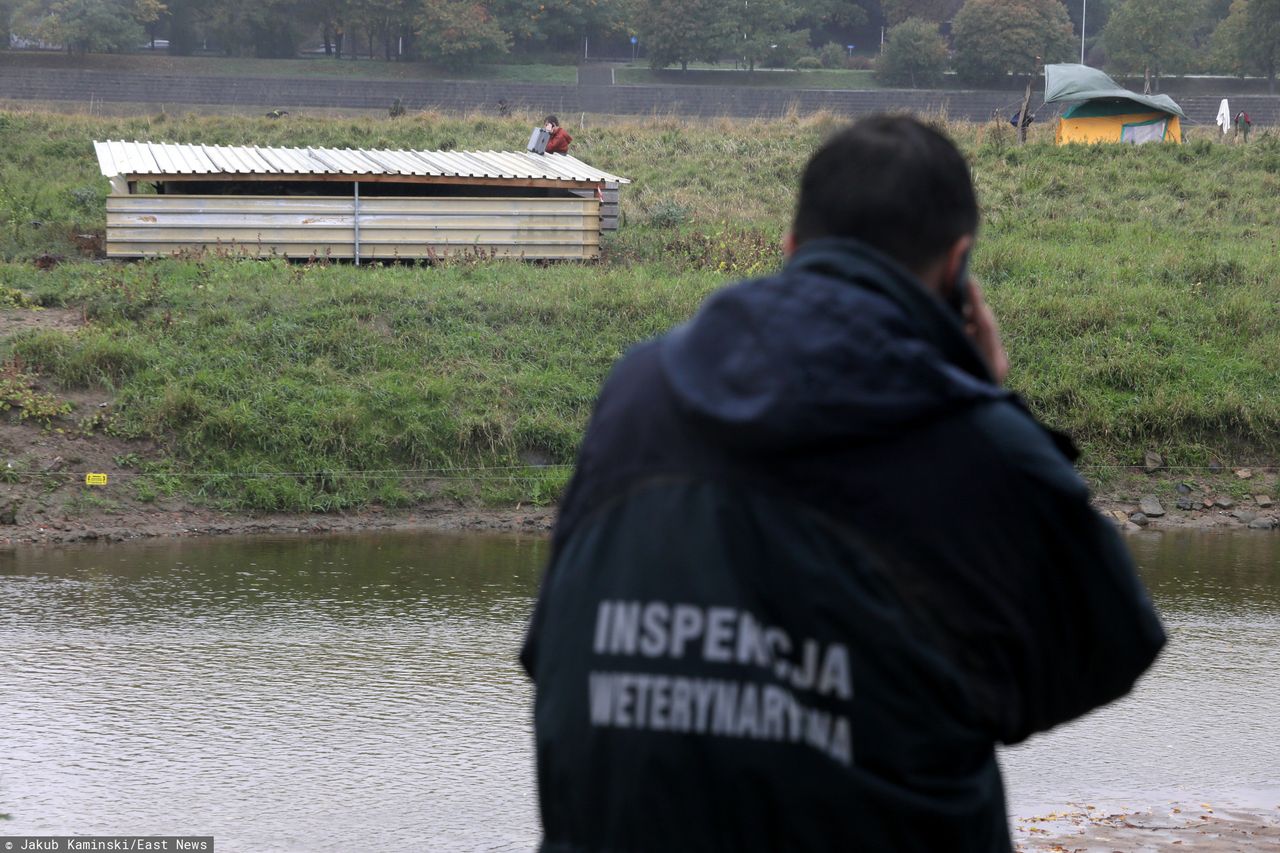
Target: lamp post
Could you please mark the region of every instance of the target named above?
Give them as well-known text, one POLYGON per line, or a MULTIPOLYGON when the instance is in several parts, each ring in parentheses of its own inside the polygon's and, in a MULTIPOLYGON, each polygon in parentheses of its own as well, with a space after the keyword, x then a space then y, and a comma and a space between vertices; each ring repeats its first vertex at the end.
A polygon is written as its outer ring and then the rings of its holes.
POLYGON ((1082 0, 1081 44, 1081 57, 1080 61, 1083 65, 1085 61, 1085 34, 1087 15, 1087 0, 1082 0))

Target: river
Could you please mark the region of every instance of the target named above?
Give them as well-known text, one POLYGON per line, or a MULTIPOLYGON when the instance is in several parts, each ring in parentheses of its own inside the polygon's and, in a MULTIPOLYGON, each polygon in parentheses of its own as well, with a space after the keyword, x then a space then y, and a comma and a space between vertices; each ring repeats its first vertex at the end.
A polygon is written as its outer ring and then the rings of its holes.
MULTIPOLYGON (((284 851, 529 849, 538 837, 529 728, 531 692, 514 658, 548 546, 542 539, 411 534, 199 540, 0 551, 0 814, 0 834, 213 834, 219 851, 284 851)), ((1131 806, 1207 801, 1273 811, 1280 799, 1280 536, 1170 533, 1128 539, 1172 636, 1170 647, 1131 696, 1086 718, 1003 752, 1011 812, 1016 818, 1083 802, 1131 806)))

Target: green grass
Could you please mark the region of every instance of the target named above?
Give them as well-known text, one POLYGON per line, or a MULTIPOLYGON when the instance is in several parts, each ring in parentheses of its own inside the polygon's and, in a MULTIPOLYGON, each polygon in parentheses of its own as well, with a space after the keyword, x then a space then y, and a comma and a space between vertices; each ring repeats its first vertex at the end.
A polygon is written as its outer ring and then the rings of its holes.
MULTIPOLYGON (((133 263, 77 262, 74 234, 102 234, 105 182, 97 176, 89 140, 108 137, 300 145, 514 148, 522 142, 528 117, 388 120, 102 119, 0 113, 0 262, 0 289, 10 305, 76 306, 91 322, 78 332, 28 331, 0 346, 0 358, 43 377, 44 392, 106 386, 116 392, 109 433, 152 440, 167 448, 164 458, 140 460, 140 498, 179 493, 239 508, 325 510, 416 502, 429 495, 504 502, 553 500, 565 483, 566 468, 529 468, 530 459, 570 464, 600 381, 625 348, 689 317, 706 295, 733 278, 776 269, 797 175, 808 153, 841 122, 831 116, 752 123, 646 120, 574 129, 574 153, 593 165, 636 179, 622 194, 623 229, 609 239, 598 264, 537 266, 513 262, 456 262, 427 267, 307 266, 210 258, 133 263), (47 273, 28 260, 43 251, 68 259, 47 273)), ((1170 465, 1273 462, 1280 453, 1280 393, 1275 360, 1280 348, 1280 283, 1275 264, 1280 217, 1280 137, 1264 131, 1248 147, 1223 145, 1210 133, 1184 146, 1056 148, 1042 127, 1026 147, 1013 146, 1007 124, 952 127, 972 164, 986 219, 973 263, 1004 326, 1014 368, 1010 382, 1042 417, 1081 441, 1088 465, 1139 464, 1146 449, 1159 450, 1170 465)))
POLYGON ((676 69, 652 70, 647 67, 627 67, 615 69, 615 83, 619 85, 676 85, 744 86, 801 89, 840 89, 857 90, 881 88, 875 79, 873 71, 828 69, 791 70, 758 69, 754 72, 722 68, 690 68, 687 72, 676 69))
POLYGON ((297 59, 261 59, 241 57, 195 56, 170 56, 162 52, 125 54, 92 54, 81 57, 42 53, 0 52, 0 65, 40 67, 50 65, 93 70, 217 77, 242 77, 348 78, 378 80, 482 80, 573 85, 577 82, 576 66, 539 63, 509 64, 483 64, 460 68, 440 68, 421 62, 402 62, 363 58, 356 60, 319 56, 297 59))
POLYGON ((2 268, 46 302, 84 305, 92 324, 80 333, 42 332, 20 336, 10 351, 58 388, 105 386, 117 389, 116 414, 107 429, 119 437, 167 437, 197 492, 257 509, 341 509, 384 497, 419 481, 463 479, 452 485, 470 489, 470 467, 512 468, 484 479, 493 500, 552 498, 546 474, 523 471, 521 459, 531 454, 554 463, 570 463, 600 378, 631 342, 657 333, 688 315, 720 279, 702 272, 678 275, 646 267, 536 276, 520 262, 367 270, 344 265, 305 267, 280 262, 164 261, 87 270, 75 264, 32 275, 21 267, 2 268), (416 472, 406 484, 399 475, 368 475, 395 469, 416 472), (532 483, 544 493, 521 495, 532 483))

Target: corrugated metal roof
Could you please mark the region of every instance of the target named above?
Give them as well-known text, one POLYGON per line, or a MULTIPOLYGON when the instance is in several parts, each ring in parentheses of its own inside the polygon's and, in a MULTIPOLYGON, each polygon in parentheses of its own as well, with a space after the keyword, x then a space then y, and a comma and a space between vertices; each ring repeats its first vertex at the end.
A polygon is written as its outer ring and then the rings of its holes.
POLYGON ((103 176, 161 175, 188 176, 219 174, 252 175, 398 175, 424 177, 530 179, 629 183, 629 180, 598 170, 569 155, 537 155, 526 152, 370 150, 358 149, 246 147, 142 142, 94 141, 95 149, 103 176))

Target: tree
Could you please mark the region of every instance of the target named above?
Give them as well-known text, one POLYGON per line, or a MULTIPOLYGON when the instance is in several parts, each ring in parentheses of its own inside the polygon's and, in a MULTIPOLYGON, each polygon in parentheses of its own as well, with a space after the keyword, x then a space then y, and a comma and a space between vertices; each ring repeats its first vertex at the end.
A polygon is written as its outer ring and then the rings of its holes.
POLYGON ((757 64, 780 66, 790 65, 794 58, 808 45, 809 31, 793 29, 802 12, 802 8, 789 0, 743 0, 741 5, 733 1, 730 6, 735 12, 735 32, 733 54, 744 62, 750 71, 754 71, 757 64))
POLYGON ((1025 74, 1035 71, 1037 56, 1045 62, 1069 61, 1076 49, 1075 37, 1061 0, 968 0, 955 18, 952 29, 956 71, 962 78, 977 82, 999 80, 1010 74, 1025 74))
POLYGON ((342 46, 339 41, 339 33, 344 33, 344 16, 348 14, 352 4, 344 0, 314 0, 306 6, 306 21, 312 26, 318 29, 322 39, 322 45, 326 56, 334 56, 341 60, 342 46))
POLYGON ((70 52, 81 54, 92 52, 116 52, 135 47, 145 39, 144 25, 157 19, 164 7, 155 0, 29 0, 17 10, 15 16, 27 30, 47 42, 61 44, 70 52))
POLYGON ((941 84, 948 57, 946 45, 939 33, 937 24, 920 18, 910 18, 889 30, 887 41, 876 65, 876 76, 879 81, 888 85, 908 85, 914 88, 921 86, 936 86, 941 84))
POLYGON ((646 47, 651 68, 660 69, 678 63, 682 70, 687 70, 689 62, 701 60, 716 61, 733 45, 734 22, 725 12, 724 4, 718 0, 646 0, 642 10, 639 24, 640 40, 646 47))
MULTIPOLYGON (((406 0, 345 0, 340 7, 345 13, 345 20, 359 28, 365 37, 367 49, 371 59, 375 54, 375 42, 380 42, 384 58, 388 61, 398 57, 397 40, 412 32, 412 23, 422 3, 406 0)), ((324 4, 320 4, 321 14, 318 18, 312 17, 316 22, 323 23, 333 19, 333 13, 324 14, 324 4)))
POLYGON ((1248 0, 1234 0, 1230 7, 1228 16, 1220 22, 1213 34, 1211 54, 1215 70, 1228 72, 1242 77, 1254 70, 1245 49, 1249 39, 1248 23, 1247 18, 1248 0))
POLYGON ((426 0, 420 6, 415 21, 416 37, 425 59, 442 64, 467 65, 508 52, 512 38, 499 24, 484 4, 470 0, 426 0))
POLYGON ((1193 38, 1195 49, 1201 54, 1204 61, 1202 70, 1207 70, 1210 57, 1213 34, 1219 24, 1228 16, 1232 0, 1198 0, 1196 12, 1196 23, 1193 30, 1193 38))
POLYGON ((1085 36, 1090 49, 1105 27, 1111 11, 1120 0, 1063 0, 1069 19, 1075 32, 1075 43, 1079 45, 1082 20, 1086 31, 1085 36))
POLYGON ((1250 34, 1246 51, 1248 57, 1268 80, 1269 92, 1275 95, 1277 73, 1280 62, 1280 0, 1249 0, 1246 18, 1250 34))
POLYGON ((166 0, 166 13, 169 35, 169 54, 177 56, 187 56, 193 53, 198 43, 195 26, 200 0, 166 0))
POLYGON ((1280 3, 1275 0, 1233 0, 1228 15, 1218 26, 1213 35, 1213 57, 1217 69, 1241 76, 1256 74, 1268 77, 1270 93, 1275 95, 1277 68, 1280 63, 1280 3))
POLYGON ((881 5, 886 23, 891 26, 896 26, 912 18, 939 23, 951 20, 961 6, 961 0, 882 0, 881 5))
POLYGON ((206 28, 229 56, 250 53, 260 58, 291 58, 296 56, 299 37, 298 30, 307 6, 306 0, 219 0, 207 7, 206 28))
POLYGON ((847 0, 795 0, 801 11, 798 21, 801 28, 820 29, 825 27, 846 28, 865 26, 871 18, 865 6, 872 0, 861 0, 860 4, 847 0))
POLYGON ((582 36, 589 34, 604 34, 625 29, 628 22, 631 0, 494 0, 491 9, 495 17, 512 36, 517 44, 531 46, 550 44, 580 48, 582 36))
POLYGON ((0 50, 6 50, 9 48, 11 39, 11 31, 10 24, 13 11, 13 0, 0 0, 0 50))
POLYGON ((1112 11, 1103 34, 1109 65, 1124 71, 1143 69, 1149 91, 1152 75, 1158 76, 1170 70, 1183 68, 1189 59, 1192 32, 1198 21, 1199 0, 1126 0, 1112 11))

